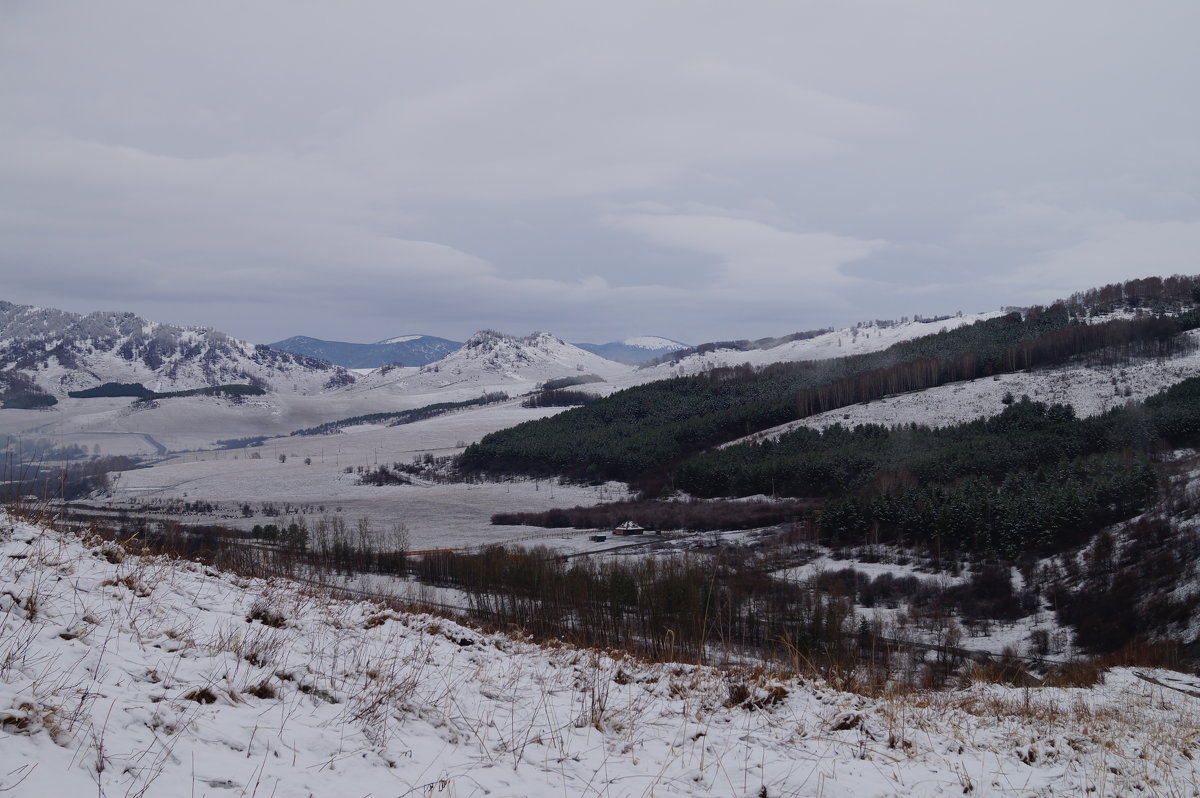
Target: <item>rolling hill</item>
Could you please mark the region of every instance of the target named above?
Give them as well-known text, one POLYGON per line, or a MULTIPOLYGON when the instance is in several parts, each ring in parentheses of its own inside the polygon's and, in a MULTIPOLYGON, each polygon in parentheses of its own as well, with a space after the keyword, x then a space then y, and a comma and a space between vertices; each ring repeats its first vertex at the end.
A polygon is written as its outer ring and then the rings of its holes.
POLYGON ((319 358, 346 368, 359 369, 372 369, 389 365, 412 366, 422 366, 434 362, 460 347, 461 343, 433 336, 421 335, 404 335, 372 343, 353 343, 325 340, 304 336, 295 336, 268 345, 273 349, 319 358))

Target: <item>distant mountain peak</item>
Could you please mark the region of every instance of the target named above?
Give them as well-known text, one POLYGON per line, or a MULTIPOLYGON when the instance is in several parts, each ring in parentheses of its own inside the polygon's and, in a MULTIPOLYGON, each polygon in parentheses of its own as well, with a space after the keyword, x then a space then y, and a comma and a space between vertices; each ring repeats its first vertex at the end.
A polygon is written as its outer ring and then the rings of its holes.
POLYGON ((462 345, 458 342, 432 336, 414 334, 394 337, 370 344, 323 340, 306 336, 296 336, 270 344, 271 348, 320 358, 347 368, 378 368, 390 365, 421 366, 436 361, 462 345))
POLYGON ((476 348, 489 345, 501 341, 509 341, 516 340, 516 336, 503 333, 493 329, 481 329, 472 334, 463 344, 463 348, 476 348))
POLYGON ((633 347, 655 350, 675 350, 687 348, 690 345, 677 341, 657 336, 638 336, 625 339, 622 341, 625 345, 633 347))
POLYGON ((581 349, 548 332, 535 332, 522 336, 513 335, 492 329, 482 329, 472 334, 463 345, 436 362, 422 366, 417 373, 385 373, 378 371, 364 378, 363 386, 405 391, 457 389, 503 390, 508 386, 531 386, 547 380, 583 373, 597 374, 605 378, 627 373, 628 367, 612 362, 581 349))
POLYGON ((476 332, 465 342, 464 348, 476 349, 481 348, 493 348, 499 345, 506 345, 514 347, 543 347, 547 345, 570 346, 561 339, 548 332, 536 331, 524 336, 517 336, 490 329, 484 329, 476 332))
POLYGON ((673 352, 688 348, 688 344, 657 336, 634 336, 621 341, 602 344, 579 343, 575 346, 610 360, 631 365, 639 365, 673 352))

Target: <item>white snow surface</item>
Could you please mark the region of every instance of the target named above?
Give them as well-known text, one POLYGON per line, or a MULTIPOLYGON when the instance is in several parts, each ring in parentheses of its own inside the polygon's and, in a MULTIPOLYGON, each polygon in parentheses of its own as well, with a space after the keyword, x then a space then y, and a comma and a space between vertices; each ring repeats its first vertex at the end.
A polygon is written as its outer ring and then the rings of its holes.
POLYGON ((649 350, 676 349, 680 349, 687 348, 687 344, 657 336, 639 336, 624 339, 622 343, 628 346, 642 348, 649 350))
MULTIPOLYGON (((429 484, 374 486, 357 484, 361 471, 432 455, 436 457, 462 452, 461 445, 475 441, 490 431, 560 412, 561 408, 524 409, 516 399, 505 403, 454 412, 415 423, 396 426, 361 424, 331 435, 286 437, 268 440, 261 446, 230 450, 189 452, 169 457, 151 468, 120 472, 108 500, 115 506, 169 500, 221 502, 230 513, 244 503, 281 502, 341 512, 353 520, 365 516, 382 529, 399 522, 407 526, 414 548, 465 548, 545 534, 548 530, 519 526, 493 526, 489 520, 495 512, 534 511, 617 500, 628 497, 623 485, 581 486, 529 480, 475 484, 429 484)), ((236 514, 225 522, 246 527, 279 520, 236 514)), ((175 443, 179 436, 165 428, 171 419, 163 417, 164 428, 157 433, 165 443, 175 443)), ((198 416, 204 408, 193 403, 189 411, 198 416)))
POLYGON ((421 335, 404 335, 396 337, 390 338, 376 342, 378 345, 382 345, 402 343, 412 341, 424 337, 421 335))
POLYGON ((1165 671, 1149 672, 1153 685, 1129 670, 1112 670, 1098 687, 1020 689, 978 683, 955 691, 896 693, 879 699, 838 691, 822 681, 695 665, 647 663, 559 644, 547 647, 361 601, 336 600, 312 585, 241 578, 194 563, 127 555, 114 544, 78 538, 2 517, 0 541, 0 791, 12 796, 423 796, 548 798, 554 796, 1018 796, 1194 795, 1200 779, 1200 701, 1165 685, 1195 690, 1195 679, 1165 671), (761 707, 727 706, 734 685, 744 685, 761 707))
POLYGON ((1000 316, 1002 312, 997 311, 962 315, 934 321, 910 321, 883 326, 869 325, 835 330, 810 338, 788 342, 764 349, 718 349, 702 354, 693 354, 676 361, 660 364, 640 371, 656 375, 648 379, 661 379, 675 375, 692 375, 714 368, 747 364, 761 366, 773 363, 829 359, 882 350, 901 342, 937 333, 944 329, 950 330, 1000 316))

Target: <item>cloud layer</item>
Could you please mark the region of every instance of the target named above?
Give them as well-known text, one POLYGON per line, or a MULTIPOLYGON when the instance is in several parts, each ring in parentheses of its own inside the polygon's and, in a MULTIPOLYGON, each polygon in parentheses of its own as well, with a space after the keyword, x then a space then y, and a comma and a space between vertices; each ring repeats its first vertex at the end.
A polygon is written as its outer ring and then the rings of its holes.
POLYGON ((185 5, 117 0, 109 3, 7 3, 0 11, 0 230, 6 299, 78 310, 129 309, 166 321, 209 324, 260 342, 303 334, 347 340, 373 340, 414 331, 463 338, 476 328, 549 329, 576 341, 655 333, 689 341, 768 335, 864 319, 1045 301, 1095 284, 1153 273, 1200 272, 1200 110, 1194 100, 1200 8, 1191 2, 1004 4, 984 8, 943 0, 899 4, 783 2, 743 6, 674 2, 548 3, 213 3, 185 5))

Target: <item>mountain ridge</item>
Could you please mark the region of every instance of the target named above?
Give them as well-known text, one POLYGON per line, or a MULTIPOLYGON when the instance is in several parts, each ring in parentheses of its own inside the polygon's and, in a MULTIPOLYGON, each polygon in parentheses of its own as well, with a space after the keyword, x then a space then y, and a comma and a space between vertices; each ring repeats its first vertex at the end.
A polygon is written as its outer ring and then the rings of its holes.
POLYGON ((354 391, 377 389, 412 391, 428 391, 477 387, 481 390, 500 390, 522 387, 528 391, 546 380, 580 374, 595 374, 605 379, 622 376, 630 372, 631 368, 574 346, 549 333, 535 332, 525 336, 515 336, 492 330, 479 330, 460 347, 436 362, 422 366, 416 371, 383 368, 361 377, 354 391))
POLYGON ((629 365, 642 365, 680 350, 688 348, 688 344, 657 336, 636 336, 621 340, 602 344, 582 343, 573 344, 581 349, 611 360, 629 365))
POLYGON ((306 336, 294 336, 269 344, 272 349, 315 357, 346 368, 378 368, 389 365, 422 366, 434 362, 462 345, 460 342, 429 335, 402 335, 371 343, 357 343, 327 340, 306 336))
POLYGON ((150 321, 130 312, 99 311, 85 314, 6 302, 0 304, 0 373, 24 375, 45 393, 62 398, 70 391, 96 387, 107 382, 142 383, 154 391, 178 390, 245 382, 272 391, 315 392, 353 383, 354 377, 343 368, 315 358, 249 343, 208 327, 188 327, 150 321))

